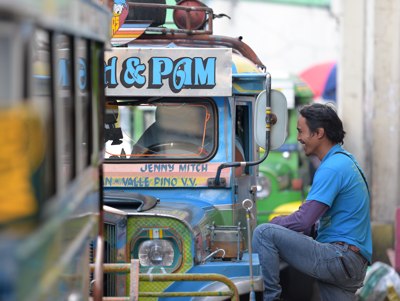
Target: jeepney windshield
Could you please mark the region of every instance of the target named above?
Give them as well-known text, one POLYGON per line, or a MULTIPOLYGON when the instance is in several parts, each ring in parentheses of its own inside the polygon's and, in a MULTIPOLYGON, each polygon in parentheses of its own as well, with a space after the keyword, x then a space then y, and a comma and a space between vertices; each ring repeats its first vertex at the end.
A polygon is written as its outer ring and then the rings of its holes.
POLYGON ((216 110, 209 100, 196 98, 189 99, 173 99, 152 101, 124 100, 111 102, 106 106, 105 129, 105 159, 110 160, 144 160, 148 161, 155 160, 180 160, 203 161, 214 154, 216 147, 215 126, 216 110))

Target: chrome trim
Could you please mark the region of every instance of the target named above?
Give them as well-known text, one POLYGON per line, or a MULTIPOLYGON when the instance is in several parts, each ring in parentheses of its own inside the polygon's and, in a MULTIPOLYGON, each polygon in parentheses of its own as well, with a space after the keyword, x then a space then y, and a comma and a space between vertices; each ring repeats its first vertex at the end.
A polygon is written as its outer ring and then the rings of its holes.
POLYGON ((117 209, 116 208, 105 205, 103 205, 103 210, 108 212, 111 213, 117 214, 125 216, 128 214, 124 211, 117 209))
MULTIPOLYGON (((240 296, 250 293, 250 277, 235 277, 230 279, 236 286, 238 290, 240 296)), ((222 283, 218 282, 214 282, 202 288, 200 291, 228 291, 227 286, 222 283)), ((261 276, 253 277, 254 281, 254 288, 255 292, 263 292, 264 289, 263 284, 263 277, 261 276)), ((226 300, 226 297, 222 296, 220 297, 204 297, 192 298, 193 301, 221 301, 226 300)))

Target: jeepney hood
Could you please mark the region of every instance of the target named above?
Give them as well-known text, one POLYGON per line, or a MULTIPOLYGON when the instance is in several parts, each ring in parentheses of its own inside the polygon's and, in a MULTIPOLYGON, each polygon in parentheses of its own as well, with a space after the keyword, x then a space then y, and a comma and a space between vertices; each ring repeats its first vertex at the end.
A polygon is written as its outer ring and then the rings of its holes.
POLYGON ((208 217, 211 217, 213 210, 213 206, 206 203, 200 202, 190 203, 168 202, 161 202, 151 209, 145 212, 141 212, 126 210, 127 215, 136 216, 134 215, 147 216, 153 216, 168 217, 177 219, 183 222, 189 226, 193 229, 208 217))
MULTIPOLYGON (((170 199, 163 197, 162 201, 158 201, 156 205, 151 208, 144 211, 134 208, 138 206, 129 206, 127 203, 122 206, 115 205, 110 202, 106 202, 107 206, 123 211, 125 216, 138 216, 142 217, 146 216, 153 217, 163 217, 176 219, 184 223, 193 231, 198 225, 206 223, 213 219, 215 219, 217 211, 215 207, 207 202, 191 199, 189 203, 188 200, 175 201, 177 199, 170 199)), ((148 199, 150 196, 143 196, 148 199)))
POLYGON ((282 159, 278 157, 281 154, 278 154, 276 159, 274 162, 272 159, 266 163, 268 164, 264 164, 260 166, 259 171, 265 174, 269 174, 273 177, 279 177, 285 175, 290 175, 291 171, 289 164, 285 162, 281 162, 283 161, 282 159))
MULTIPOLYGON (((196 225, 207 223, 212 220, 216 223, 231 224, 233 206, 232 201, 231 189, 219 189, 209 188, 207 182, 209 178, 215 177, 216 171, 220 163, 207 162, 202 164, 104 164, 104 168, 105 180, 104 184, 105 194, 109 191, 119 191, 124 194, 131 193, 141 193, 147 196, 151 196, 159 200, 155 206, 144 211, 139 211, 131 206, 123 206, 123 210, 129 215, 152 216, 169 216, 181 220, 192 228, 196 225), (157 172, 153 171, 157 168, 157 172)), ((230 174, 227 168, 220 173, 230 184, 230 174)), ((106 203, 107 205, 117 208, 119 207, 111 205, 106 203)))

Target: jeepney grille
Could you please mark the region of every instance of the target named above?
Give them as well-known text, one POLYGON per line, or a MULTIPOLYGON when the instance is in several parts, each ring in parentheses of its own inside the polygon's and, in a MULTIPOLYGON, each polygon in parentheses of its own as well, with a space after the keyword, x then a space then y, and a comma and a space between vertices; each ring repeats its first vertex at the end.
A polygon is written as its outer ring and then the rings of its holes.
MULTIPOLYGON (((105 244, 104 263, 116 263, 117 253, 117 249, 116 244, 117 246, 116 231, 116 225, 107 223, 105 223, 104 230, 105 240, 105 244)), ((116 273, 104 273, 104 296, 116 296, 116 273)))

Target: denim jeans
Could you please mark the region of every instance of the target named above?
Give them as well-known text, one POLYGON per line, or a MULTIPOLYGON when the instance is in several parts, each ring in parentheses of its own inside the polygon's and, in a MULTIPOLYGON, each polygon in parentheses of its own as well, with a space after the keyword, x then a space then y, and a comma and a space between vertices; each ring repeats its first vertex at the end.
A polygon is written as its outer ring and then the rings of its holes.
POLYGON ((321 301, 339 301, 355 300, 355 291, 362 286, 368 263, 362 256, 350 250, 347 244, 342 245, 327 243, 321 243, 301 233, 296 232, 275 224, 261 224, 254 230, 253 237, 253 252, 258 253, 262 269, 264 281, 264 301, 268 301, 279 300, 281 289, 279 276, 281 260, 303 273, 315 278, 317 280, 320 292, 321 301))

